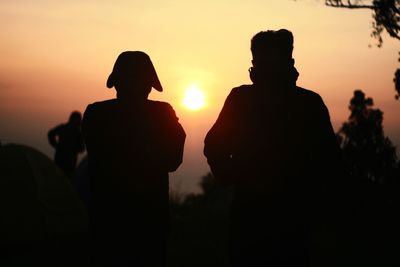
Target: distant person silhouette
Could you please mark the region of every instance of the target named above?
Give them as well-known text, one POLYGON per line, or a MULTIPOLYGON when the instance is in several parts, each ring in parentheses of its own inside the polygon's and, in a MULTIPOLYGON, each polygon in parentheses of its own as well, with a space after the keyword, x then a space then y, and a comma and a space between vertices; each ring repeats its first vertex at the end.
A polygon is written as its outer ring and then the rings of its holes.
POLYGON ((127 51, 120 54, 107 81, 107 88, 116 88, 117 98, 88 105, 83 118, 83 132, 88 154, 90 179, 93 201, 93 209, 92 213, 94 240, 93 262, 97 265, 124 266, 164 266, 166 262, 166 242, 169 219, 168 173, 176 170, 182 161, 185 133, 177 118, 173 109, 168 103, 148 100, 148 96, 152 87, 161 92, 163 90, 153 65, 148 55, 139 51, 127 51))
POLYGON ((330 196, 329 191, 336 168, 340 163, 340 150, 330 122, 328 111, 320 96, 313 92, 296 86, 298 74, 292 57, 293 43, 293 36, 290 31, 283 29, 276 31, 264 31, 257 34, 251 39, 252 67, 249 71, 253 85, 243 85, 232 90, 226 100, 217 120, 206 136, 204 152, 215 178, 233 186, 231 238, 231 257, 233 266, 309 266, 312 252, 311 246, 315 224, 323 219, 330 196))
POLYGON ((50 144, 55 150, 55 156, 54 161, 68 177, 72 176, 76 166, 78 157, 78 154, 83 152, 85 148, 81 131, 81 123, 82 117, 80 112, 75 111, 70 114, 69 121, 65 124, 61 124, 52 129, 48 133, 48 140, 50 144))

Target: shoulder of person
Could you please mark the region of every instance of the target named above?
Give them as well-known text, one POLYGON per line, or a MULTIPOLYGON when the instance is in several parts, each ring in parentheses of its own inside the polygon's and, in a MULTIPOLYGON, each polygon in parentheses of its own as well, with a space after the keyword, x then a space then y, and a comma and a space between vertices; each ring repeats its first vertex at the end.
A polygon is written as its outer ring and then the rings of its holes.
POLYGON ((242 86, 235 87, 231 90, 230 95, 234 95, 232 96, 247 94, 252 90, 253 86, 254 85, 240 85, 242 86))
POLYGON ((165 102, 152 100, 148 100, 148 104, 152 107, 161 111, 168 112, 174 112, 174 110, 172 106, 169 103, 165 102))
POLYGON ((320 104, 318 105, 324 104, 322 99, 320 95, 317 93, 311 90, 296 86, 296 90, 295 91, 298 97, 300 97, 304 100, 303 101, 309 102, 311 104, 320 104))
POLYGON ((160 117, 172 118, 178 120, 178 118, 175 111, 171 105, 169 103, 165 102, 152 100, 148 100, 148 103, 150 107, 150 110, 156 114, 158 114, 162 116, 160 117))
POLYGON ((105 108, 112 107, 117 105, 117 99, 110 99, 108 100, 100 101, 92 103, 87 106, 91 108, 92 109, 100 109, 105 108))
POLYGON ((86 108, 85 114, 87 114, 89 112, 99 112, 108 110, 113 108, 117 106, 117 99, 112 99, 108 100, 102 101, 91 103, 93 104, 89 104, 86 108))
POLYGON ((328 118, 330 117, 328 109, 323 100, 319 94, 310 90, 299 87, 297 87, 297 92, 301 97, 300 102, 301 100, 305 108, 309 113, 311 117, 317 118, 315 117, 324 118, 328 118))
POLYGON ((241 101, 247 96, 251 95, 253 85, 241 85, 241 86, 235 87, 231 90, 226 100, 226 102, 230 103, 234 102, 241 101))

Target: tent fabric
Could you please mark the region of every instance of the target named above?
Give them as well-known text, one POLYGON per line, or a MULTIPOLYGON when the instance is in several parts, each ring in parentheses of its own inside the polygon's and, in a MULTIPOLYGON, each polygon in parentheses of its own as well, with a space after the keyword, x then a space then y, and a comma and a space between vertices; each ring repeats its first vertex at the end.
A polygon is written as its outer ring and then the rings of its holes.
POLYGON ((56 165, 46 156, 33 148, 24 145, 10 144, 0 147, 0 240, 4 242, 19 243, 62 239, 76 234, 85 230, 88 226, 88 217, 87 212, 68 179, 56 165))

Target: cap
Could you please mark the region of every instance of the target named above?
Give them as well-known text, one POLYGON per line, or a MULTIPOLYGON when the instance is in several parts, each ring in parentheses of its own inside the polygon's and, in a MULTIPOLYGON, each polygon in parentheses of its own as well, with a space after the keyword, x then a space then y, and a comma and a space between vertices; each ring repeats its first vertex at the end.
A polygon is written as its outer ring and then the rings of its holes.
POLYGON ((154 67, 149 56, 145 53, 141 51, 125 51, 120 54, 117 59, 115 63, 112 71, 107 80, 107 87, 110 88, 114 87, 116 83, 119 79, 123 79, 126 75, 130 75, 147 83, 158 91, 162 92, 163 90, 154 67))

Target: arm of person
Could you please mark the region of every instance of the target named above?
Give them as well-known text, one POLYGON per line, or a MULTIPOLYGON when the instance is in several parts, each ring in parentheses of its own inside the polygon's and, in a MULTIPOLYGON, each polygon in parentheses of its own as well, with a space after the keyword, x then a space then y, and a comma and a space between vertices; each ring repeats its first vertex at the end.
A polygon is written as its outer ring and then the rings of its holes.
POLYGON ((234 132, 235 104, 235 88, 228 96, 220 113, 216 121, 207 134, 204 143, 204 154, 212 172, 216 178, 225 184, 231 184, 233 179, 232 148, 232 136, 234 132))
POLYGON ((52 129, 48 132, 48 140, 50 144, 53 148, 57 148, 58 142, 58 138, 62 125, 58 125, 58 126, 52 129))
POLYGON ((341 151, 338 140, 331 123, 329 113, 327 108, 320 97, 319 97, 315 106, 316 108, 314 115, 315 122, 313 143, 313 160, 316 170, 316 176, 317 181, 314 181, 318 188, 316 196, 319 200, 318 203, 319 203, 321 215, 328 220, 335 220, 339 218, 343 208, 346 204, 348 192, 347 193, 348 182, 341 151))
POLYGON ((93 128, 96 128, 97 117, 96 114, 96 109, 95 104, 89 104, 86 108, 86 109, 83 115, 81 127, 82 141, 82 147, 80 148, 84 148, 88 151, 95 148, 92 148, 92 144, 96 142, 95 138, 97 137, 93 128))
POLYGON ((90 112, 90 105, 88 105, 85 110, 83 115, 82 120, 81 128, 83 141, 86 145, 87 147, 87 142, 89 134, 88 126, 89 122, 90 112))
POLYGON ((337 137, 333 129, 330 119, 329 111, 321 98, 319 97, 316 104, 317 110, 315 110, 315 138, 313 138, 314 142, 314 158, 318 163, 319 168, 318 168, 320 172, 326 174, 325 176, 334 179, 340 179, 340 177, 332 177, 341 175, 343 171, 343 163, 340 149, 337 137))
POLYGON ((83 115, 81 127, 82 141, 82 147, 80 148, 85 148, 85 146, 89 154, 89 150, 93 149, 92 144, 96 142, 95 137, 96 139, 96 135, 94 132, 93 128, 95 128, 95 122, 97 121, 95 111, 95 105, 93 104, 89 104, 86 108, 86 109, 83 115))
POLYGON ((161 119, 158 123, 159 123, 159 127, 157 127, 156 138, 155 137, 156 142, 148 149, 153 152, 150 153, 156 153, 159 155, 155 157, 150 155, 151 158, 158 159, 159 163, 155 163, 169 172, 173 172, 179 167, 182 162, 183 158, 184 145, 186 134, 182 126, 179 122, 179 120, 174 110, 170 105, 166 103, 162 103, 161 109, 161 119))

